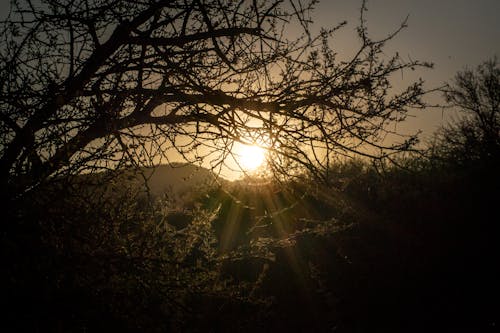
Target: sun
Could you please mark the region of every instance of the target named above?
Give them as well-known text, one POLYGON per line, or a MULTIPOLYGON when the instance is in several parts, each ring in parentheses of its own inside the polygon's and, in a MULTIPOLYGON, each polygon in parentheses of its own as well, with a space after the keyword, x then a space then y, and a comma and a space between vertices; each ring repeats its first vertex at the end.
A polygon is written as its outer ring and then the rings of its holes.
POLYGON ((237 161, 240 166, 243 170, 248 172, 253 171, 257 169, 264 164, 266 157, 266 151, 265 149, 255 145, 247 145, 241 144, 238 150, 237 157, 237 161))

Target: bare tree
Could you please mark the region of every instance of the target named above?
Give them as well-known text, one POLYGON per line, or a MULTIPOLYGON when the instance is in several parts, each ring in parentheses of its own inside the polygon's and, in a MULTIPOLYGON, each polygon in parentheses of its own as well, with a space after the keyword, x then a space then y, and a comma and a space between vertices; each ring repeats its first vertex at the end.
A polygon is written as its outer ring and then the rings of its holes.
POLYGON ((499 161, 500 155, 500 67, 497 59, 493 58, 481 64, 475 69, 466 69, 458 73, 452 83, 447 86, 444 95, 450 107, 454 108, 460 113, 460 117, 441 129, 437 134, 432 149, 439 159, 443 158, 447 161, 457 165, 468 161, 481 160, 499 161))
POLYGON ((382 139, 389 133, 386 124, 404 120, 409 109, 424 106, 421 98, 424 93, 421 80, 392 94, 391 75, 400 71, 429 64, 403 59, 398 55, 389 58, 382 53, 384 45, 404 26, 382 40, 372 40, 368 35, 363 14, 366 9, 363 1, 357 34, 359 47, 351 59, 341 60, 330 46, 331 37, 345 22, 314 37, 310 31, 311 13, 316 1, 291 0, 287 1, 163 0, 13 0, 9 16, 1 25, 0 72, 1 184, 9 195, 18 195, 57 175, 166 162, 173 149, 187 160, 207 163, 215 168, 221 165, 235 142, 258 143, 269 149, 274 171, 288 171, 285 159, 320 174, 332 158, 354 154, 378 157, 409 149, 416 139, 413 135, 385 145, 382 139), (290 38, 292 29, 301 28, 296 38, 290 38))

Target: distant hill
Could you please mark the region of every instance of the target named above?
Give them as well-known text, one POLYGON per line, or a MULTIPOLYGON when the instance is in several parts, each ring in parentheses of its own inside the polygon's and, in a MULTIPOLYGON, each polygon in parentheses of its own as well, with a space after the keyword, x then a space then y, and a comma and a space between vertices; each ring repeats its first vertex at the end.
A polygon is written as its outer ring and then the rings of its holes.
POLYGON ((148 193, 153 197, 159 197, 165 194, 179 197, 188 192, 192 192, 202 188, 206 189, 217 184, 227 184, 229 181, 216 175, 209 169, 186 163, 172 163, 167 165, 161 165, 153 167, 125 170, 117 174, 108 172, 81 175, 72 180, 72 184, 80 194, 87 193, 91 198, 95 192, 104 190, 107 196, 114 196, 123 191, 127 191, 131 190, 136 193, 148 193))
POLYGON ((158 196, 166 192, 176 193, 180 193, 200 187, 208 186, 226 180, 219 178, 211 171, 205 168, 189 164, 174 163, 169 165, 162 165, 150 168, 145 168, 135 172, 133 181, 136 182, 144 188, 144 190, 148 189, 151 195, 158 196))

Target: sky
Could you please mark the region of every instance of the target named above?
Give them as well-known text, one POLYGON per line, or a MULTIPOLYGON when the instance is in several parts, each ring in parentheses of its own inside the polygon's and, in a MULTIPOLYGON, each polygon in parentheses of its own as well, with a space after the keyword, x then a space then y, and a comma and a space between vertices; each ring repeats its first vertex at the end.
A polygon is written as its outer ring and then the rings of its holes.
MULTIPOLYGON (((404 79, 394 77, 393 81, 394 85, 420 77, 424 79, 428 88, 437 87, 452 80, 456 73, 466 67, 473 68, 496 55, 500 57, 500 0, 367 0, 368 10, 365 15, 369 35, 373 38, 382 38, 397 29, 403 20, 408 17, 407 27, 387 45, 386 52, 388 56, 397 52, 403 57, 431 62, 435 65, 433 70, 422 70, 415 73, 407 73, 404 79)), ((346 19, 349 24, 338 34, 337 47, 334 40, 334 48, 341 54, 351 49, 355 35, 355 28, 359 20, 359 10, 362 0, 322 0, 312 16, 314 29, 318 31, 320 27, 332 26, 346 19)), ((444 111, 440 108, 416 112, 400 129, 409 132, 422 129, 422 140, 429 138, 436 129, 456 115, 451 111, 444 111)), ((430 102, 442 102, 439 95, 428 98, 430 102)))
MULTIPOLYGON (((368 0, 366 17, 369 34, 374 38, 383 37, 397 29, 401 22, 408 16, 408 27, 387 45, 386 52, 389 57, 396 52, 405 57, 434 63, 434 69, 405 74, 404 81, 398 82, 402 78, 394 78, 394 86, 422 76, 429 88, 437 87, 452 79, 456 73, 467 66, 475 67, 483 61, 496 55, 500 56, 500 0, 368 0)), ((331 27, 342 21, 347 20, 348 24, 334 39, 334 47, 336 51, 347 56, 352 49, 355 36, 355 27, 358 22, 361 0, 321 0, 313 14, 313 31, 319 31, 320 27, 331 27)), ((407 132, 422 130, 424 139, 429 136, 442 124, 449 120, 454 113, 437 108, 417 113, 404 124, 400 125, 400 130, 407 132)), ((9 0, 0 0, 0 17, 4 18, 8 14, 9 0)), ((438 97, 433 97, 430 102, 439 101, 438 97)))

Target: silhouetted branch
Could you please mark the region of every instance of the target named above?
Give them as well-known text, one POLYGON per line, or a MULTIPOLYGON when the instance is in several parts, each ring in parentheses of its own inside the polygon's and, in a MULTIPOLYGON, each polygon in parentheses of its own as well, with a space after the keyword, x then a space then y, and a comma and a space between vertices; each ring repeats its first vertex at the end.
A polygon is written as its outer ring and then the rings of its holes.
MULTIPOLYGON (((388 58, 383 55, 383 47, 406 25, 405 21, 394 33, 379 41, 368 38, 365 17, 361 14, 359 32, 360 47, 349 60, 338 61, 329 43, 331 37, 345 22, 314 37, 308 29, 315 1, 156 1, 135 3, 127 1, 74 1, 64 0, 44 6, 26 0, 15 3, 9 19, 2 24, 0 116, 1 139, 0 176, 2 185, 19 193, 62 172, 73 173, 103 165, 148 165, 161 162, 172 147, 187 161, 211 160, 213 165, 221 166, 234 141, 265 144, 270 153, 270 162, 284 164, 271 166, 274 171, 290 170, 293 163, 320 176, 333 159, 343 156, 359 155, 376 158, 411 149, 414 137, 400 137, 401 142, 383 140, 386 135, 398 135, 386 127, 391 123, 403 121, 409 109, 425 107, 421 98, 425 93, 422 80, 391 94, 390 77, 393 73, 416 67, 431 67, 428 63, 410 60, 406 62, 397 55, 388 58), (297 24, 302 28, 303 36, 284 36, 286 26, 297 24), (126 153, 127 146, 144 152, 152 145, 158 148, 156 155, 126 153), (17 187, 19 177, 30 180, 30 186, 17 187), (190 143, 178 149, 182 140, 190 143)), ((364 2, 360 13, 367 9, 364 2)))

